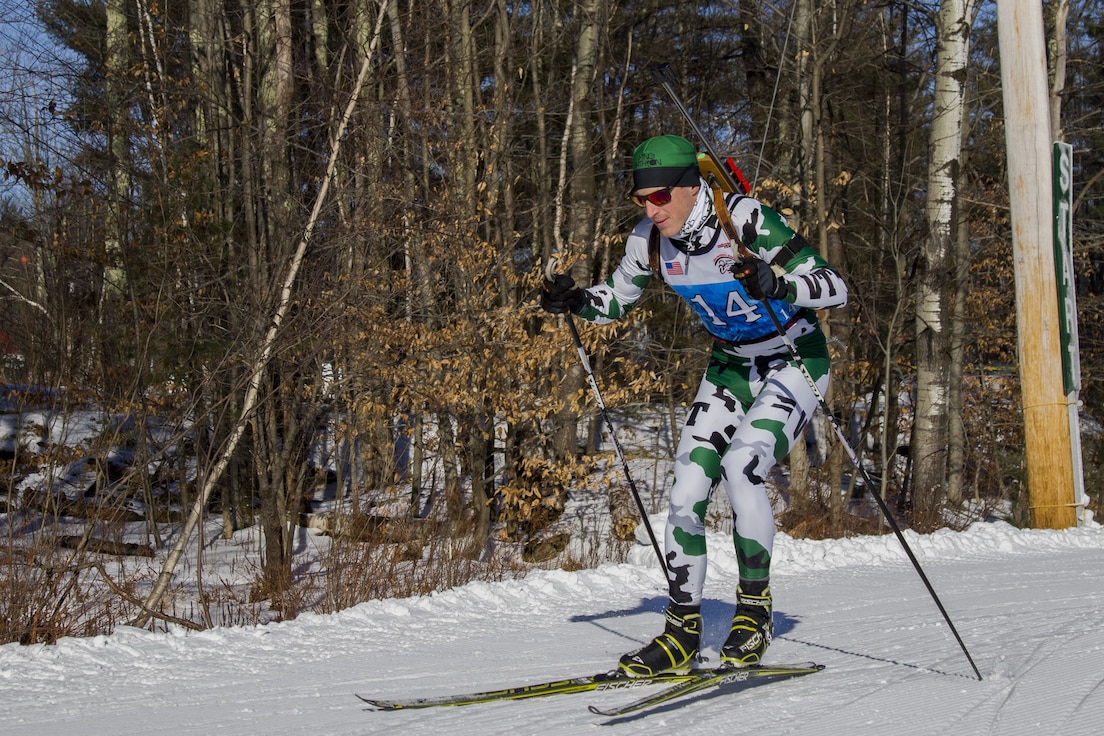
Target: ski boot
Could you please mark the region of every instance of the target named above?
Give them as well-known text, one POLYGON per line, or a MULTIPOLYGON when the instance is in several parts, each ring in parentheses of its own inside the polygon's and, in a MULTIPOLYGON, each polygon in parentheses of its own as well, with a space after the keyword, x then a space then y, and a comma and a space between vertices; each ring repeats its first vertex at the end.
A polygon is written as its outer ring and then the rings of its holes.
POLYGON ((666 623, 664 633, 640 649, 624 655, 620 658, 618 668, 621 673, 631 677, 649 676, 665 671, 687 667, 698 655, 702 625, 700 606, 682 605, 671 602, 665 612, 666 623))
POLYGON ((772 618, 772 601, 769 585, 765 583, 749 583, 745 580, 737 589, 737 604, 729 636, 720 650, 721 665, 743 667, 760 664, 772 638, 773 629, 772 618))

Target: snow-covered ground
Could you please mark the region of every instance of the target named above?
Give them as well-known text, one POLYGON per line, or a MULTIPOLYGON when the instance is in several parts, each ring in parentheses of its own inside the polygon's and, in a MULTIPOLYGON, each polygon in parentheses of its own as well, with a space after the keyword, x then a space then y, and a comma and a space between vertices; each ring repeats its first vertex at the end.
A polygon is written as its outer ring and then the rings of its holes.
MULTIPOLYGON (((0 734, 79 734, 89 736, 136 734, 446 734, 450 736, 662 733, 814 734, 819 736, 984 734, 1080 736, 1104 732, 1104 528, 1026 532, 1001 523, 978 523, 966 531, 907 536, 983 675, 980 683, 893 536, 817 542, 778 538, 774 568, 776 638, 767 660, 777 663, 813 660, 828 666, 819 674, 739 692, 698 696, 615 722, 587 712, 587 704, 629 702, 639 691, 593 693, 430 710, 378 712, 367 709, 352 693, 390 697, 489 689, 601 671, 660 631, 665 588, 650 546, 633 549, 629 563, 576 572, 536 571, 523 580, 476 584, 421 598, 369 602, 334 615, 302 615, 298 620, 255 628, 159 633, 123 628, 111 636, 64 640, 53 646, 0 646, 0 734)), ((726 534, 710 536, 711 568, 707 591, 705 653, 713 658, 726 632, 737 571, 726 534)))

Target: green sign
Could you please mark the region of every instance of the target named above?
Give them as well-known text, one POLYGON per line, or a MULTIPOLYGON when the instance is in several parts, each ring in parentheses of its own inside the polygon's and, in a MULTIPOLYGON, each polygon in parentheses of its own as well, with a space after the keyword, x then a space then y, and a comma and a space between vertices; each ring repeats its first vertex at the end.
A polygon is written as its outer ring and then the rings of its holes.
POLYGON ((1056 141, 1053 147, 1053 231, 1059 307, 1060 333, 1062 352, 1064 387, 1066 394, 1079 391, 1081 386, 1075 286, 1074 281, 1072 223, 1072 145, 1056 141))

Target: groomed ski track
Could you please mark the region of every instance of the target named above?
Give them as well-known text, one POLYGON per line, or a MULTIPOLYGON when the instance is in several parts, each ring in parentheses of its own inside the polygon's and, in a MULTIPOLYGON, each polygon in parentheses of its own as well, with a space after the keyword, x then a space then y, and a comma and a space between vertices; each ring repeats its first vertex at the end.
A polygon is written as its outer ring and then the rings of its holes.
MULTIPOLYGON (((429 695, 508 686, 598 672, 658 632, 665 597, 651 548, 634 549, 632 563, 579 572, 538 572, 521 581, 473 585, 418 599, 371 602, 331 616, 305 615, 294 621, 251 629, 221 629, 199 633, 155 633, 122 628, 114 636, 64 640, 55 646, 0 646, 0 733, 111 736, 126 734, 421 734, 437 736, 629 734, 669 732, 803 734, 822 736, 983 734, 1089 736, 1104 726, 1104 530, 1020 531, 1003 524, 980 524, 965 532, 908 537, 985 678, 978 683, 926 591, 891 536, 814 543, 779 537, 775 562, 776 636, 767 663, 813 660, 828 665, 826 672, 733 693, 703 694, 614 721, 587 712, 589 703, 618 704, 638 697, 636 691, 593 693, 430 710, 378 712, 367 709, 352 692, 382 697, 429 695)), ((724 535, 710 535, 711 567, 704 610, 706 654, 716 663, 716 648, 725 636, 736 569, 724 535)))

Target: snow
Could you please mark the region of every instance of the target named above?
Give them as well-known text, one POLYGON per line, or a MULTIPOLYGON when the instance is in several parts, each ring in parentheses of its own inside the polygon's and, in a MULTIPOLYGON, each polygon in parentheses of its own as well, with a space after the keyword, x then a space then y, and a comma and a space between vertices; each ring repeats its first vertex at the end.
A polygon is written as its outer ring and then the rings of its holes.
MULTIPOLYGON (((641 691, 590 693, 479 705, 396 712, 372 712, 352 694, 404 697, 490 689, 602 671, 661 630, 665 586, 650 546, 637 545, 626 563, 575 572, 537 571, 518 581, 478 583, 418 598, 371 601, 333 615, 303 615, 295 620, 250 628, 155 632, 123 627, 111 635, 36 646, 0 646, 0 733, 117 736, 128 734, 418 734, 460 736, 651 732, 809 734, 824 736, 981 734, 1074 736, 1100 733, 1104 723, 1104 530, 1099 527, 1055 531, 1019 530, 1001 522, 977 523, 965 531, 906 536, 984 677, 979 681, 893 535, 810 542, 779 535, 773 569, 776 635, 767 662, 817 661, 828 666, 822 673, 744 691, 706 694, 618 720, 589 714, 588 703, 616 704, 636 699, 641 691)), ((731 612, 736 570, 727 534, 709 537, 711 564, 705 604, 705 654, 714 661, 731 612)))

